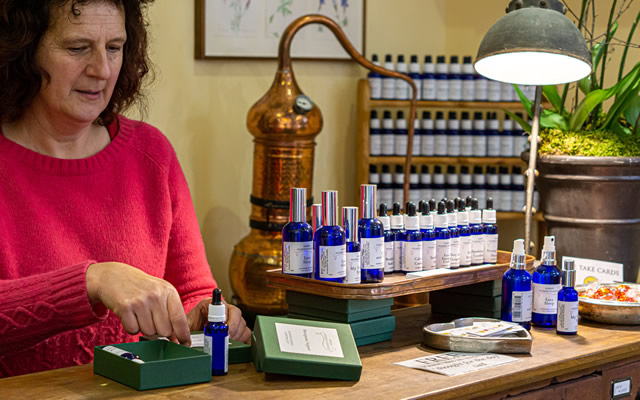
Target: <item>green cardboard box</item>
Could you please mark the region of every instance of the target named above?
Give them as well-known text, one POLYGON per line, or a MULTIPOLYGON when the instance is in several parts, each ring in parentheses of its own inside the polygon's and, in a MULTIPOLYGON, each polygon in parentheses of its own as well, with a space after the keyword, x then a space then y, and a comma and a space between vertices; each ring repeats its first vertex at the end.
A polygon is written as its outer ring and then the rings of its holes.
POLYGON ((255 337, 256 355, 258 362, 257 367, 267 373, 271 373, 353 381, 360 380, 362 366, 355 342, 349 325, 331 322, 291 319, 284 317, 257 316, 255 326, 255 337))
POLYGON ((364 300, 342 299, 338 299, 287 290, 286 295, 287 304, 300 307, 323 310, 339 313, 347 314, 361 312, 379 308, 390 307, 393 305, 393 298, 374 300, 364 300))
POLYGON ((391 340, 392 338, 392 332, 388 332, 386 333, 385 333, 373 335, 357 338, 355 340, 358 347, 367 345, 381 342, 391 340))
POLYGON ((389 306, 355 312, 347 313, 311 308, 289 304, 288 309, 289 313, 315 317, 324 320, 348 323, 370 319, 378 317, 389 316, 391 312, 391 307, 389 306))
POLYGON ((144 364, 136 363, 114 354, 102 350, 103 346, 94 346, 94 373, 98 374, 138 390, 143 390, 174 386, 207 382, 211 381, 211 356, 200 351, 163 340, 154 340, 112 345, 139 356, 144 364))
POLYGON ((259 357, 258 356, 257 350, 258 348, 255 335, 253 331, 252 334, 252 341, 251 352, 252 360, 257 372, 262 372, 262 363, 259 357))
MULTIPOLYGON (((239 342, 229 338, 228 357, 228 365, 234 364, 245 363, 251 362, 252 358, 251 353, 251 346, 245 343, 239 342)), ((141 336, 138 340, 143 341, 156 340, 158 336, 141 336)), ((198 331, 194 332, 191 332, 192 340, 195 335, 202 335, 204 331, 198 331)), ((201 351, 204 351, 203 346, 193 346, 190 348, 201 351)))

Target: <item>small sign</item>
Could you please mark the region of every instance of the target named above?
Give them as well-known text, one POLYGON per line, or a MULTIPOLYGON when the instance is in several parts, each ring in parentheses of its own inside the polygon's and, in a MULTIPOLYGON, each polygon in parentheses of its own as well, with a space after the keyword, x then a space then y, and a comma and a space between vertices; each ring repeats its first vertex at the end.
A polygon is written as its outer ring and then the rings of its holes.
POLYGON ((519 361, 518 358, 498 354, 482 353, 472 353, 448 352, 441 354, 418 358, 402 362, 396 363, 397 365, 424 370, 448 376, 455 376, 473 372, 484 369, 519 361))
POLYGON ((326 328, 298 325, 279 323, 275 323, 278 341, 281 352, 342 358, 344 357, 337 330, 332 328, 326 328))
POLYGON ((630 396, 631 394, 631 387, 632 385, 630 377, 611 381, 612 387, 612 399, 615 400, 630 396))
POLYGON ((623 264, 596 260, 571 257, 563 257, 562 261, 569 260, 575 260, 576 278, 576 284, 587 284, 598 281, 600 283, 607 283, 624 282, 623 269, 623 264))

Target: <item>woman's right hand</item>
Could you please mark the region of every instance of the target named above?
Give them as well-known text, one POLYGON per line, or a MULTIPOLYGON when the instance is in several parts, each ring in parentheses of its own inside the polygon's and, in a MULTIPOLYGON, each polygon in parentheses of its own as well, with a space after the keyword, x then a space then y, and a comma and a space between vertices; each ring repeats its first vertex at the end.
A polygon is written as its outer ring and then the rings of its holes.
POLYGON ((151 276, 136 268, 126 264, 116 262, 95 263, 88 267, 86 273, 86 284, 88 296, 92 305, 101 303, 116 314, 120 319, 125 330, 130 334, 136 334, 141 332, 145 335, 157 335, 164 336, 185 345, 189 346, 191 342, 188 322, 177 290, 167 281, 151 276))

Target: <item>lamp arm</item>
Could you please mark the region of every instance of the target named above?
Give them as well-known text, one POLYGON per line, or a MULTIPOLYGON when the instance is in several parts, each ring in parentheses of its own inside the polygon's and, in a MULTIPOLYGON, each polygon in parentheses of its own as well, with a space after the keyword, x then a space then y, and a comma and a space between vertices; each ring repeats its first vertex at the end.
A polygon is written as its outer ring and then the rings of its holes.
POLYGON ((351 58, 367 69, 383 75, 407 81, 412 89, 412 96, 410 102, 410 114, 408 120, 408 132, 407 151, 405 161, 403 194, 404 202, 408 201, 409 197, 410 172, 414 132, 414 124, 417 105, 417 87, 411 78, 407 75, 378 66, 369 61, 358 52, 350 42, 343 31, 337 23, 329 18, 318 14, 310 14, 299 17, 295 20, 285 29, 280 40, 278 55, 278 66, 279 70, 291 70, 291 63, 290 48, 293 37, 301 28, 307 25, 316 23, 326 26, 334 35, 351 58))
POLYGON ((538 173, 536 169, 537 151, 540 121, 540 107, 542 95, 542 86, 538 85, 536 89, 534 105, 534 112, 533 121, 530 139, 530 151, 529 155, 528 168, 526 172, 527 180, 525 214, 525 246, 526 254, 531 254, 531 242, 532 218, 535 211, 533 207, 534 185, 535 179, 538 173))

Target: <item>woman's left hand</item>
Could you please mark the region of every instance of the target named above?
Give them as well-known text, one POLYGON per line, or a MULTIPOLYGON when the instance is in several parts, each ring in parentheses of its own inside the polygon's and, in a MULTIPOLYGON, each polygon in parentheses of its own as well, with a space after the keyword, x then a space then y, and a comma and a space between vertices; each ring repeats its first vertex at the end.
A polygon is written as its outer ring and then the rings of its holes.
MULTIPOLYGON (((227 323, 229 327, 229 337, 234 340, 246 343, 249 343, 251 336, 251 332, 248 328, 240 310, 236 306, 225 303, 227 314, 227 323)), ((208 321, 208 306, 211 304, 212 298, 207 298, 198 303, 187 315, 190 331, 202 331, 204 326, 208 321)))

